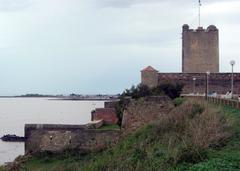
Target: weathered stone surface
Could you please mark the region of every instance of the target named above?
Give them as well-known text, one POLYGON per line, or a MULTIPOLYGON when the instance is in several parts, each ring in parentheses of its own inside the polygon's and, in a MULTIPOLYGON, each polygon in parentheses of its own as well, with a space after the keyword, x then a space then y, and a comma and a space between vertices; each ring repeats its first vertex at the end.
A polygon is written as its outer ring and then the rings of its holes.
POLYGON ((129 105, 125 111, 123 116, 122 127, 124 134, 132 133, 133 132, 145 125, 156 120, 161 116, 168 113, 174 107, 171 101, 168 97, 164 96, 156 97, 158 96, 154 97, 150 97, 144 98, 137 100, 132 100, 129 105))
MULTIPOLYGON (((156 77, 152 75, 148 75, 149 78, 147 79, 151 80, 155 79, 154 83, 155 82, 157 82, 157 86, 158 85, 162 83, 168 82, 177 83, 175 82, 181 83, 184 85, 182 93, 186 94, 193 93, 201 93, 201 94, 206 92, 206 73, 158 73, 158 77, 156 77), (195 82, 192 78, 196 78, 195 82)), ((209 78, 209 92, 213 92, 214 91, 218 93, 219 94, 226 94, 231 88, 231 73, 210 73, 209 78)), ((240 73, 234 73, 234 94, 240 94, 240 73)), ((143 81, 146 78, 142 78, 142 82, 141 83, 148 86, 154 85, 150 82, 143 81)))
POLYGON ((141 83, 145 85, 147 85, 151 88, 156 87, 158 84, 158 71, 151 67, 151 69, 149 69, 150 66, 146 68, 141 71, 141 83))
MULTIPOLYGON (((206 91, 206 74, 204 73, 159 73, 158 81, 158 85, 159 84, 166 82, 179 82, 184 84, 183 92, 182 93, 186 94, 193 93, 195 88, 195 93, 205 93, 206 91), (196 78, 195 82, 192 78, 196 78)), ((209 92, 213 92, 214 91, 218 93, 219 94, 227 94, 225 93, 231 90, 231 73, 211 73, 209 76, 209 84, 208 82, 209 88, 209 92)), ((240 73, 234 73, 234 94, 240 94, 240 73)))
POLYGON ((215 26, 211 25, 207 29, 203 29, 202 26, 195 30, 191 29, 190 30, 188 25, 184 25, 183 27, 182 38, 182 71, 185 73, 206 73, 206 71, 209 71, 213 73, 218 73, 219 71, 219 34, 218 30, 215 26))
POLYGON ((102 150, 114 144, 118 141, 120 134, 120 130, 107 130, 87 129, 86 126, 56 125, 25 125, 25 134, 26 138, 25 147, 25 153, 45 152, 45 151, 57 153, 60 153, 66 150, 75 150, 76 152, 83 153, 93 152, 97 151, 102 150))

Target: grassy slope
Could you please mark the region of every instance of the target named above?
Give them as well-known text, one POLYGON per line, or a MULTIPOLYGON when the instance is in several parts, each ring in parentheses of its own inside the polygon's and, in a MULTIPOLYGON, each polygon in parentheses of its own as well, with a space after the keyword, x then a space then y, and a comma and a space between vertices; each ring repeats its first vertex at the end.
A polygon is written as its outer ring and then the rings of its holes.
POLYGON ((101 127, 97 129, 104 130, 111 130, 114 129, 112 130, 116 129, 120 129, 120 126, 118 125, 104 125, 101 127))
POLYGON ((36 157, 25 164, 24 170, 28 170, 41 171, 45 170, 52 171, 57 170, 61 171, 66 170, 85 170, 83 171, 102 170, 176 170, 205 171, 209 170, 214 171, 225 171, 229 170, 234 171, 240 170, 240 111, 229 107, 223 107, 224 113, 230 120, 234 121, 234 130, 235 134, 227 144, 226 146, 220 149, 209 149, 207 152, 207 159, 196 164, 182 163, 174 166, 168 162, 169 158, 168 148, 162 143, 160 136, 157 136, 154 126, 149 125, 133 135, 128 137, 122 141, 112 149, 100 153, 83 156, 74 155, 54 156, 44 156, 36 157))
POLYGON ((234 123, 233 125, 234 135, 231 139, 227 144, 226 146, 219 150, 213 150, 209 151, 208 156, 208 160, 199 163, 191 166, 186 166, 182 165, 182 167, 179 167, 175 170, 183 170, 187 169, 191 171, 205 171, 209 170, 214 171, 239 171, 240 169, 240 110, 229 107, 223 107, 224 112, 227 117, 234 123))

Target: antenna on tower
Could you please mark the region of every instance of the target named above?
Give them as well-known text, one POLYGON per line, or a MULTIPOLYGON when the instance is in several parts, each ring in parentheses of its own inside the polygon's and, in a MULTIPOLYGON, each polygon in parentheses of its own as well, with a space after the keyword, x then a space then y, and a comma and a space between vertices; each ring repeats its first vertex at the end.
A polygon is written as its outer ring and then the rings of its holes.
POLYGON ((201 25, 201 7, 202 5, 201 0, 199 0, 199 28, 201 25))

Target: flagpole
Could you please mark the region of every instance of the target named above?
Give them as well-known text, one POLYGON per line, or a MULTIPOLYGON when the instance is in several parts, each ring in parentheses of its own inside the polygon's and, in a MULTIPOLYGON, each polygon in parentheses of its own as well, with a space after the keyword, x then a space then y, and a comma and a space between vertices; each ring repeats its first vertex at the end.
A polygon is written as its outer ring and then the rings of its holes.
POLYGON ((201 0, 199 0, 199 28, 201 25, 201 0))

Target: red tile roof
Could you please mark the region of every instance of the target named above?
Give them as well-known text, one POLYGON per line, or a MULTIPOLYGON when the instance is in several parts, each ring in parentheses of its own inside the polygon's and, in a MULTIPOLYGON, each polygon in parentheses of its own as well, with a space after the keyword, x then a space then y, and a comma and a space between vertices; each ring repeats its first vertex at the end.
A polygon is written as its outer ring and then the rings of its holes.
POLYGON ((144 69, 141 71, 158 71, 151 66, 149 66, 144 69))

